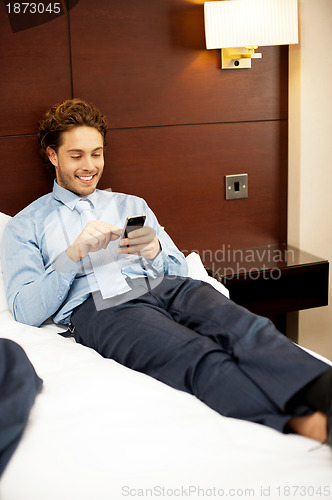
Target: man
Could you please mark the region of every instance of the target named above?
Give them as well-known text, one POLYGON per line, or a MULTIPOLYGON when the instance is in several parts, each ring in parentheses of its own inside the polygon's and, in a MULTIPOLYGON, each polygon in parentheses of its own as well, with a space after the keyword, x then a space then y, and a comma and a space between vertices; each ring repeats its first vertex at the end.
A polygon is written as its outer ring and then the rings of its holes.
POLYGON ((39 138, 42 152, 55 172, 54 191, 32 203, 8 223, 2 244, 2 258, 9 304, 17 321, 38 326, 51 316, 56 323, 67 324, 76 341, 95 349, 105 357, 113 359, 131 368, 145 373, 178 389, 192 393, 221 414, 264 424, 282 432, 294 432, 332 445, 332 368, 303 351, 279 333, 267 319, 257 316, 238 306, 207 284, 186 277, 187 267, 184 257, 158 223, 156 218, 144 201, 134 196, 98 190, 97 185, 104 169, 104 150, 107 127, 105 119, 95 107, 74 98, 51 108, 40 123, 39 138), (124 239, 120 236, 127 216, 144 213, 147 223, 124 239))

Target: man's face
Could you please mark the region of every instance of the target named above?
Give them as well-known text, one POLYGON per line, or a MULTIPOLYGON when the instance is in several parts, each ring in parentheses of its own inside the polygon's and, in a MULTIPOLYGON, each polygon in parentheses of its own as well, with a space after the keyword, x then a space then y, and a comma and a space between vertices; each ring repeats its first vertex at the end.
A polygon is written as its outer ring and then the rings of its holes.
POLYGON ((83 126, 76 127, 62 134, 62 143, 57 153, 49 146, 47 150, 50 160, 55 167, 57 183, 62 187, 80 196, 85 196, 92 193, 96 188, 103 171, 104 164, 103 145, 103 138, 99 131, 92 127, 83 126))

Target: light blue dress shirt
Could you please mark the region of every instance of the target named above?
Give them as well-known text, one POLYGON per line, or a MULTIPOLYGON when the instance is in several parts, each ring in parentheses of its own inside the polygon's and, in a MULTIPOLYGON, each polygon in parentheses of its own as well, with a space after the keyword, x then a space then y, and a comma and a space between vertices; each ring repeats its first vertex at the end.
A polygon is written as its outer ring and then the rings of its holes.
MULTIPOLYGON (((82 230, 80 214, 75 207, 80 198, 73 193, 59 186, 55 181, 53 191, 35 201, 10 220, 5 229, 1 246, 1 257, 8 303, 17 321, 38 327, 51 316, 56 323, 69 324, 72 310, 86 300, 90 293, 96 291, 98 287, 88 256, 78 263, 73 262, 64 251, 75 240, 82 230)), ((164 274, 169 275, 187 276, 188 269, 184 256, 176 247, 171 239, 159 224, 155 216, 143 199, 135 196, 96 189, 88 198, 92 204, 95 218, 122 228, 128 215, 146 214, 145 225, 154 229, 162 250, 154 260, 143 259, 144 267, 137 256, 116 254, 119 239, 111 242, 109 248, 123 275, 132 279, 147 276, 152 279, 164 274)))

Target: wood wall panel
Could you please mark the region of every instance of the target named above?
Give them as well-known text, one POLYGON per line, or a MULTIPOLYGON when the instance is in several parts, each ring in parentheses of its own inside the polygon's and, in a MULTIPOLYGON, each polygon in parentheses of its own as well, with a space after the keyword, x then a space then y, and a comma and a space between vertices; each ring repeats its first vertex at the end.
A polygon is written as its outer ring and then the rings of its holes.
POLYGON ((224 244, 236 248, 285 241, 286 234, 287 164, 287 121, 263 122, 232 124, 199 125, 112 131, 109 136, 106 157, 106 164, 101 187, 134 194, 144 197, 181 250, 216 250, 224 244), (248 172, 249 180, 249 198, 231 201, 225 201, 224 175, 248 172))
POLYGON ((14 215, 37 198, 52 190, 53 181, 46 168, 42 165, 37 138, 33 136, 22 136, 20 137, 14 137, 0 138, 0 147, 1 169, 3 173, 1 184, 0 211, 7 213, 9 215, 14 215))
POLYGON ((280 76, 287 73, 287 48, 272 47, 262 48, 263 60, 254 61, 252 70, 220 71, 220 50, 207 51, 205 47, 204 30, 203 1, 171 0, 156 1, 146 0, 135 0, 120 2, 116 0, 98 0, 98 8, 89 9, 90 0, 80 0, 79 4, 70 13, 74 87, 74 95, 91 100, 106 112, 111 128, 151 126, 175 124, 223 122, 287 118, 287 80, 280 76))
POLYGON ((43 113, 53 104, 71 96, 71 83, 69 53, 67 16, 64 15, 47 23, 17 32, 13 32, 8 19, 4 2, 0 2, 0 50, 1 72, 0 84, 1 106, 0 136, 36 133, 37 123, 43 113))
POLYGON ((36 137, 37 123, 43 112, 56 102, 71 97, 71 75, 75 96, 94 103, 107 115, 110 129, 102 187, 136 194, 146 199, 178 246, 184 250, 217 250, 224 244, 242 248, 254 245, 286 241, 287 191, 287 119, 288 47, 262 47, 263 59, 254 61, 251 70, 220 71, 220 51, 205 51, 203 20, 203 0, 80 0, 71 11, 45 24, 12 33, 3 4, 0 4, 2 77, 1 82, 0 160, 5 177, 0 187, 0 209, 12 215, 36 198, 49 191, 53 184, 41 164, 36 137), (230 202, 224 200, 224 175, 244 172, 249 173, 249 199, 230 202))

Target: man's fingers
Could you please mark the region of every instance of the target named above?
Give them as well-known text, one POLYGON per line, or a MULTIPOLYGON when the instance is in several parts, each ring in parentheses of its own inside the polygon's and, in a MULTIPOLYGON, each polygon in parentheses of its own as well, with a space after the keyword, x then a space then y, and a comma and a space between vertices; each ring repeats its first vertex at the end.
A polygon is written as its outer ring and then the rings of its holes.
POLYGON ((152 240, 155 235, 155 233, 153 229, 148 226, 142 226, 144 227, 129 232, 128 237, 129 239, 144 238, 144 237, 147 238, 152 237, 152 240))
POLYGON ((94 245, 99 244, 106 245, 112 240, 118 239, 121 234, 121 229, 109 224, 105 223, 101 221, 90 221, 87 225, 83 232, 80 234, 80 239, 82 243, 94 245))
POLYGON ((111 239, 113 240, 117 239, 121 236, 122 232, 122 229, 118 228, 117 229, 114 225, 113 227, 115 228, 111 230, 111 239))
POLYGON ((127 238, 120 240, 119 245, 121 247, 134 246, 137 248, 138 245, 141 245, 143 249, 143 247, 150 244, 154 240, 156 236, 154 230, 146 225, 145 227, 134 230, 129 233, 127 238))
POLYGON ((151 244, 152 240, 146 241, 146 239, 141 239, 130 240, 127 238, 119 241, 119 248, 132 248, 136 250, 139 249, 139 250, 145 248, 151 244))
POLYGON ((149 233, 151 229, 147 226, 142 226, 144 227, 138 228, 129 232, 128 235, 129 238, 134 238, 140 235, 143 235, 149 233))
POLYGON ((95 252, 101 249, 106 249, 110 241, 118 239, 122 233, 122 229, 102 221, 97 220, 95 221, 89 221, 85 228, 79 235, 74 242, 66 251, 67 255, 74 261, 77 262, 86 256, 90 252, 95 252))
POLYGON ((91 221, 87 224, 86 229, 93 232, 96 230, 101 233, 106 235, 109 234, 114 235, 117 237, 113 239, 115 239, 120 236, 121 236, 122 230, 119 228, 113 225, 106 223, 102 221, 97 220, 95 221, 91 221))
POLYGON ((119 249, 120 251, 117 253, 121 253, 121 248, 122 250, 123 248, 123 253, 138 253, 148 248, 149 244, 134 245, 130 244, 131 245, 122 245, 119 249))
POLYGON ((137 240, 141 240, 141 238, 136 238, 130 241, 128 238, 120 241, 120 244, 117 253, 122 254, 132 254, 139 255, 148 259, 152 259, 156 257, 160 251, 160 245, 159 241, 156 236, 152 240, 148 241, 144 238, 142 238, 144 243, 136 244, 137 240), (129 246, 125 246, 127 243, 129 246), (121 246, 123 244, 124 246, 121 246))
POLYGON ((93 221, 87 225, 76 241, 80 245, 82 249, 82 257, 91 252, 95 252, 101 249, 106 249, 110 241, 113 240, 118 239, 121 234, 121 229, 99 221, 93 221))

